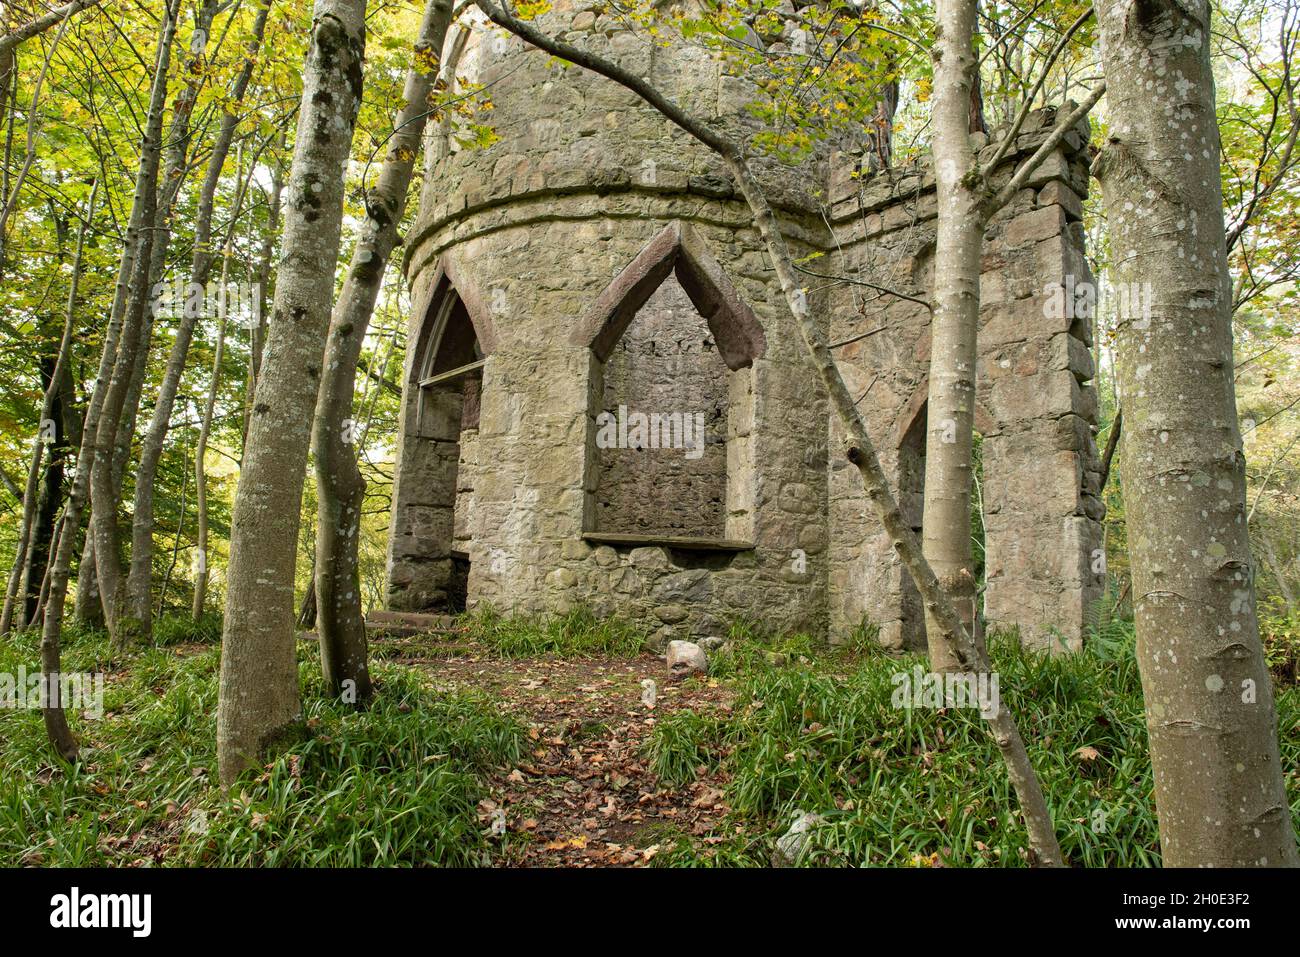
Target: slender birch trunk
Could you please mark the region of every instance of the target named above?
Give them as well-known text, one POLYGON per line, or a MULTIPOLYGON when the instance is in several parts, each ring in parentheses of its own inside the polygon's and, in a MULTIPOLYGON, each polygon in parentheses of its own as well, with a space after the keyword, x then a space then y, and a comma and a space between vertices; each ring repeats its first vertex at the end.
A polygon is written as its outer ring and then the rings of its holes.
MULTIPOLYGON (((132 535, 132 550, 128 590, 132 613, 141 623, 143 634, 148 634, 151 598, 154 522, 154 488, 176 398, 198 317, 198 310, 184 309, 181 314, 150 422, 141 445, 141 460, 136 475, 132 535)), ((237 110, 245 95, 255 69, 255 57, 262 44, 270 4, 258 10, 242 68, 231 90, 231 103, 223 117, 212 149, 199 195, 189 279, 191 290, 206 285, 215 256, 210 249, 216 190, 238 126, 237 110)))
POLYGON ((217 734, 220 780, 227 787, 245 768, 256 767, 263 748, 297 721, 300 714, 293 606, 298 530, 314 408, 318 391, 340 239, 345 172, 362 91, 366 0, 317 0, 284 217, 283 259, 278 273, 267 345, 233 513, 222 649, 217 734))
MULTIPOLYGON (((922 545, 928 563, 953 602, 967 630, 972 630, 976 589, 970 531, 970 514, 981 257, 985 220, 977 192, 976 153, 969 131, 978 65, 973 42, 977 16, 977 0, 938 0, 934 49, 933 148, 938 206, 928 391, 922 545)), ((941 626, 927 613, 927 641, 931 668, 936 671, 957 671, 958 664, 941 626)))
POLYGON ((1093 168, 1102 185, 1118 282, 1151 306, 1117 317, 1118 381, 1124 404, 1125 452, 1120 463, 1126 500, 1139 664, 1143 683, 1163 859, 1165 866, 1297 866, 1297 847, 1280 762, 1274 697, 1259 635, 1246 508, 1244 459, 1235 403, 1231 279, 1227 259, 1219 163, 1220 151, 1210 53, 1210 7, 1204 0, 1101 0, 1097 5, 1112 126, 1093 168))
POLYGON ((366 635, 361 603, 358 544, 366 483, 356 463, 358 430, 352 412, 357 364, 390 256, 398 240, 398 233, 430 106, 428 99, 438 73, 440 57, 452 16, 452 0, 428 0, 405 83, 403 107, 398 115, 378 183, 367 195, 368 215, 358 236, 346 280, 332 316, 314 422, 313 443, 318 493, 315 581, 317 600, 317 625, 324 678, 331 693, 361 706, 371 698, 366 635))

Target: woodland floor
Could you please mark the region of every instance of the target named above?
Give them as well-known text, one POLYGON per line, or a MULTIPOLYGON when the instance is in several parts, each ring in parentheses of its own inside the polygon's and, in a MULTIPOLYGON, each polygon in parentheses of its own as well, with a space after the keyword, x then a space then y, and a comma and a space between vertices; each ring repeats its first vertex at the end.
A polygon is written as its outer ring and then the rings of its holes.
MULTIPOLYGON (((645 653, 636 628, 575 615, 545 623, 470 615, 437 633, 376 636, 371 648, 377 698, 360 712, 326 693, 313 635, 297 642, 304 713, 303 729, 225 796, 214 784, 220 620, 156 626, 154 645, 119 658, 100 631, 65 635, 64 670, 106 674, 102 717, 73 716, 84 757, 75 768, 55 765, 38 710, 0 710, 0 866, 216 866, 767 867, 794 818, 815 813, 804 866, 1022 866, 1026 833, 993 741, 974 710, 899 707, 893 700, 898 676, 923 662, 889 657, 870 645, 823 649, 807 636, 765 636, 736 629, 710 659, 710 674, 672 683, 662 657, 645 653), (642 700, 644 679, 657 684, 653 709, 642 700)), ((1131 623, 1118 621, 1092 637, 1083 654, 1049 658, 1000 638, 990 643, 1005 703, 1019 719, 1068 860, 1077 867, 1151 866, 1159 862, 1151 776, 1131 623)), ((1282 758, 1296 820, 1300 825, 1300 692, 1289 652, 1275 671, 1282 758)), ((0 674, 39 667, 39 634, 24 631, 0 646, 0 674)))
POLYGON ((730 715, 734 693, 716 679, 697 679, 677 684, 669 683, 662 656, 566 660, 551 656, 511 660, 472 656, 436 659, 400 656, 388 659, 429 670, 439 691, 483 691, 528 728, 528 751, 516 765, 489 774, 490 796, 479 804, 480 820, 489 827, 496 811, 503 811, 507 830, 526 839, 511 842, 501 863, 507 866, 546 867, 648 866, 661 848, 660 837, 688 834, 705 844, 720 841, 728 808, 723 799, 724 777, 703 767, 699 779, 682 787, 665 786, 650 769, 645 747, 659 719, 681 709, 730 715), (642 703, 642 679, 654 679, 658 690, 653 710, 642 703))

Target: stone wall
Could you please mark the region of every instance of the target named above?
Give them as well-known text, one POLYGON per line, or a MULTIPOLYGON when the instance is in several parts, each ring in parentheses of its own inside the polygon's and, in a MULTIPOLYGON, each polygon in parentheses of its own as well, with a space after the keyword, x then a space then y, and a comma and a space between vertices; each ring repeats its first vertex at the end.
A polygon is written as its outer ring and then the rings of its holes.
MULTIPOLYGON (((987 589, 984 598, 989 627, 1018 627, 1028 645, 1076 647, 1103 581, 1090 567, 1102 541, 1095 434, 1098 415, 1089 320, 1054 316, 1055 292, 1067 282, 1091 282, 1080 221, 1087 190, 1086 126, 1081 127, 1047 160, 987 230, 983 257, 976 424, 982 436, 987 589)), ((862 286, 845 286, 832 294, 831 342, 857 339, 836 350, 842 371, 854 392, 865 394, 860 406, 908 517, 920 530, 930 316, 925 305, 862 286)), ((837 156, 831 184, 832 220, 839 242, 831 259, 836 272, 924 300, 932 287, 936 203, 933 178, 926 162, 859 179, 854 156, 837 156)), ((924 622, 915 590, 866 502, 856 470, 837 460, 831 466, 829 510, 832 546, 829 586, 832 632, 844 633, 865 617, 881 625, 881 640, 888 648, 924 648, 924 622)), ((1054 110, 1032 114, 996 183, 1006 183, 1012 167, 1037 148, 1056 119, 1054 110)), ((840 445, 839 424, 831 422, 832 449, 840 445)))
MULTIPOLYGON (((528 613, 556 613, 581 605, 649 623, 657 641, 722 634, 731 620, 840 638, 865 619, 877 622, 889 648, 920 646, 919 604, 865 500, 751 217, 715 158, 621 88, 581 70, 567 70, 514 40, 489 32, 458 73, 492 86, 499 141, 487 149, 430 151, 417 226, 408 238, 406 264, 413 300, 394 498, 389 603, 402 609, 446 605, 460 586, 456 553, 468 554, 468 604, 528 613), (597 416, 623 399, 648 411, 705 411, 711 425, 709 451, 700 462, 670 458, 655 465, 597 447, 597 416), (464 359, 443 318, 449 289, 459 300, 483 364, 478 428, 467 428, 464 393, 420 391, 421 364, 444 348, 464 359)), ((1078 221, 1086 183, 1078 133, 990 227, 985 258, 977 425, 984 438, 989 618, 1020 625, 1029 642, 1076 644, 1099 581, 1088 566, 1100 538, 1093 432, 1096 419, 1087 323, 1047 318, 1042 290, 1070 275, 1087 276, 1078 221)), ((922 163, 861 180, 852 155, 827 153, 796 168, 762 160, 758 171, 795 257, 824 254, 813 266, 925 298, 932 281, 934 183, 922 163)), ((810 281, 812 306, 835 350, 910 517, 919 525, 929 316, 925 305, 860 286, 810 281)), ((722 128, 739 132, 755 121, 743 109, 751 91, 702 53, 644 43, 588 4, 559 2, 541 23, 619 60, 722 128)), ((1029 124, 1011 162, 1041 141, 1048 115, 1029 124)))
POLYGON ((606 415, 604 436, 619 440, 613 448, 597 428, 597 477, 593 531, 725 538, 727 468, 728 370, 705 322, 675 276, 669 275, 640 310, 603 366, 603 397, 600 408, 606 415), (647 417, 650 428, 637 428, 645 424, 637 416, 647 417))
MULTIPOLYGON (((455 532, 470 557, 468 602, 509 611, 551 613, 582 605, 649 621, 658 639, 721 634, 732 618, 760 617, 769 628, 826 631, 825 592, 825 401, 811 385, 799 341, 747 210, 714 157, 612 83, 556 64, 515 41, 490 34, 490 47, 471 51, 461 75, 492 86, 499 141, 487 150, 454 150, 428 170, 418 224, 408 239, 407 268, 414 304, 409 342, 428 336, 441 282, 448 276, 466 306, 486 357, 467 538, 455 532), (650 496, 644 479, 631 493, 658 506, 683 497, 698 520, 660 514, 647 542, 593 540, 608 524, 599 517, 602 472, 595 418, 641 360, 636 351, 666 331, 644 321, 664 303, 683 326, 679 354, 701 371, 674 385, 664 376, 643 381, 643 401, 706 412, 715 438, 704 465, 714 480, 726 467, 723 488, 697 499, 669 473, 665 488, 650 496), (795 571, 790 553, 803 542, 812 557, 795 571)), ((699 52, 663 50, 624 33, 610 17, 592 15, 579 37, 644 73, 725 127, 747 124, 744 86, 699 52)), ((444 529, 408 517, 423 507, 415 490, 443 480, 441 458, 409 451, 428 442, 414 427, 415 375, 408 367, 390 565, 399 579, 409 577, 420 532, 442 534, 444 529)), ((763 163, 762 174, 783 213, 789 241, 800 256, 824 247, 826 237, 814 193, 826 177, 825 157, 799 170, 763 163)), ((414 589, 400 582, 389 588, 390 605, 438 595, 438 585, 414 589)), ((451 549, 429 542, 430 568, 451 549)))

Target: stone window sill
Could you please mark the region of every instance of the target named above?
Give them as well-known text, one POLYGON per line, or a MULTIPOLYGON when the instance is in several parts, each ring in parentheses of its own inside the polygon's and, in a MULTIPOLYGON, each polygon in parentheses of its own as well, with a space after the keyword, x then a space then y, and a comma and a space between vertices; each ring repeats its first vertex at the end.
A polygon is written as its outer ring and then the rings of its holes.
POLYGON ((582 535, 582 540, 595 544, 628 547, 662 547, 687 551, 708 552, 737 552, 753 550, 755 546, 750 542, 702 537, 649 535, 597 532, 587 532, 582 535))

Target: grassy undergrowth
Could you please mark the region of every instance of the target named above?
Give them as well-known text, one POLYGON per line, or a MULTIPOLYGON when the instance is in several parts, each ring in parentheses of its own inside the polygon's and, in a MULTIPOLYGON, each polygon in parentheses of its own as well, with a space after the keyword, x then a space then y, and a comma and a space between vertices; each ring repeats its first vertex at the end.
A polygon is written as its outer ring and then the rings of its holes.
MULTIPOLYGON (((370 711, 361 714, 323 700, 316 649, 304 641, 299 646, 305 720, 301 735, 270 759, 262 775, 250 775, 224 799, 214 785, 218 649, 213 645, 173 645, 197 636, 178 627, 157 637, 166 644, 133 654, 128 667, 114 668, 103 634, 70 634, 65 652, 65 671, 107 671, 103 717, 73 720, 83 746, 83 762, 68 774, 52 766, 39 711, 0 711, 0 864, 101 866, 131 864, 305 866, 464 865, 487 863, 488 849, 475 809, 484 792, 480 771, 518 758, 524 730, 483 697, 432 692, 420 671, 396 665, 377 664, 378 701, 370 711)), ((37 636, 25 633, 0 646, 0 671, 35 668, 37 636)))
MULTIPOLYGON (((67 774, 53 765, 38 711, 0 711, 0 865, 480 865, 500 860, 501 840, 487 837, 477 811, 487 769, 517 764, 527 741, 525 729, 485 695, 433 691, 434 670, 376 660, 377 703, 362 714, 324 700, 315 644, 298 645, 305 717, 299 733, 224 799, 214 785, 219 620, 166 620, 155 626, 155 645, 114 663, 103 633, 67 635, 65 671, 106 673, 104 716, 73 718, 85 759, 67 774)), ((1016 866, 1024 863, 1025 834, 996 749, 976 711, 893 708, 894 676, 923 662, 886 656, 863 630, 848 646, 829 652, 804 635, 772 638, 751 627, 736 627, 726 648, 712 655, 711 677, 735 692, 732 709, 662 712, 646 755, 664 784, 687 784, 703 766, 720 772, 731 819, 708 842, 676 832, 638 835, 638 842, 661 844, 655 864, 673 866, 766 866, 778 838, 800 812, 820 814, 803 863, 814 865, 1016 866)), ((1160 863, 1150 769, 1131 625, 1116 623, 1092 638, 1083 654, 1055 658, 1024 652, 1008 640, 992 642, 1001 695, 1016 715, 1054 812, 1058 835, 1072 865, 1147 866, 1160 863)), ((643 633, 633 626, 579 612, 547 622, 481 613, 464 618, 456 642, 489 657, 634 657, 643 651, 643 633)), ((1283 679, 1277 692, 1283 763, 1297 820, 1300 807, 1300 689, 1283 679)), ((24 633, 0 645, 0 673, 36 668, 37 635, 24 633)))
MULTIPOLYGON (((701 845, 682 835, 655 862, 667 866, 761 866, 769 863, 776 840, 804 811, 820 815, 824 822, 814 828, 802 863, 813 865, 1007 866, 1025 863, 1026 834, 998 752, 976 711, 893 708, 894 675, 925 663, 920 658, 896 659, 875 655, 813 659, 811 648, 794 653, 742 651, 743 662, 722 662, 734 668, 737 696, 730 714, 678 711, 659 721, 647 752, 654 769, 667 783, 690 781, 701 766, 723 771, 732 821, 719 843, 701 845)), ((1053 813, 1062 848, 1072 865, 1098 867, 1159 865, 1159 849, 1140 685, 1130 626, 1117 624, 1093 638, 1084 654, 1054 657, 1022 651, 1013 641, 994 641, 993 655, 1002 697, 1017 718, 1053 813)), ((1300 694, 1294 686, 1279 690, 1278 705, 1283 754, 1294 816, 1300 820, 1300 694)))
POLYGON ((473 653, 508 659, 514 659, 553 655, 569 658, 614 657, 635 657, 645 650, 646 635, 644 629, 619 618, 597 619, 588 609, 580 608, 563 615, 546 618, 530 616, 504 616, 489 607, 459 617, 458 623, 463 632, 462 648, 473 653))

